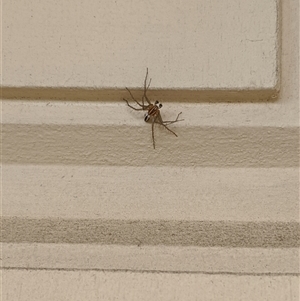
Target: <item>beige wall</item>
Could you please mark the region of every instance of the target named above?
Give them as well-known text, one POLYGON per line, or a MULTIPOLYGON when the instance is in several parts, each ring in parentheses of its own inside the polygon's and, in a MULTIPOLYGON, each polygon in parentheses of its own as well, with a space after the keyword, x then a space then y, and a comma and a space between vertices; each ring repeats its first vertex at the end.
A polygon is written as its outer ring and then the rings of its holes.
POLYGON ((106 6, 95 1, 87 5, 78 1, 70 7, 68 3, 52 2, 41 5, 30 1, 18 3, 3 1, 2 62, 2 228, 2 270, 3 300, 97 300, 299 300, 299 294, 299 57, 298 0, 288 0, 280 4, 275 1, 226 2, 220 9, 217 2, 190 1, 189 6, 179 3, 128 2, 128 6, 115 2, 106 6), (177 137, 156 126, 156 150, 152 148, 151 127, 143 122, 142 113, 131 111, 121 99, 127 96, 124 86, 142 87, 146 66, 150 69, 153 87, 160 90, 149 91, 150 98, 165 100, 162 115, 168 120, 182 110, 184 121, 173 126, 177 137))
POLYGON ((5 271, 3 300, 54 300, 59 301, 72 300, 76 301, 87 300, 126 300, 137 301, 164 300, 168 301, 179 300, 216 300, 220 301, 227 300, 252 300, 275 301, 290 300, 299 301, 299 281, 297 276, 263 276, 209 275, 190 274, 148 273, 86 271, 57 271, 41 270, 35 271, 21 270, 11 271, 5 271), (12 287, 13 282, 16 290, 7 292, 6 287, 12 287))

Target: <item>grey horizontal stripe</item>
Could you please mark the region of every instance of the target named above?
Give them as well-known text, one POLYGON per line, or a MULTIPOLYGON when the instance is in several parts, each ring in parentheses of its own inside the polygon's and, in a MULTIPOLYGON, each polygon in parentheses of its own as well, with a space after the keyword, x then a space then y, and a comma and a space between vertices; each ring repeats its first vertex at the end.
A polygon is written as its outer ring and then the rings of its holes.
POLYGON ((74 125, 48 125, 2 124, 2 159, 4 163, 33 164, 55 164, 137 166, 155 165, 162 166, 174 165, 179 166, 224 167, 299 167, 299 128, 259 127, 242 127, 234 128, 212 127, 184 127, 177 131, 178 137, 168 136, 169 133, 160 134, 156 141, 158 148, 155 152, 152 148, 151 135, 151 127, 146 124, 142 127, 114 126, 74 125), (172 139, 170 144, 164 145, 164 139, 172 139))
POLYGON ((228 222, 224 221, 213 222, 205 221, 201 222, 195 221, 166 221, 162 220, 156 221, 151 220, 147 221, 141 221, 107 220, 97 219, 93 220, 87 219, 31 219, 12 217, 2 217, 2 242, 9 243, 72 243, 133 245, 151 245, 184 246, 218 247, 273 248, 294 248, 300 246, 300 228, 299 223, 293 222, 289 223, 277 222, 228 222))

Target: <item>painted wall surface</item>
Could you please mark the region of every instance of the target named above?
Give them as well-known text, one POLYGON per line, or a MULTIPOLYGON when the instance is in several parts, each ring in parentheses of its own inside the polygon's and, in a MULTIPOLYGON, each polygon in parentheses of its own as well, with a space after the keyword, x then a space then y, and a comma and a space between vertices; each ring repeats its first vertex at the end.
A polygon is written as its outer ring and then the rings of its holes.
POLYGON ((114 2, 103 8, 98 1, 69 3, 53 2, 40 5, 28 0, 17 5, 8 1, 3 2, 2 77, 2 242, 2 272, 3 300, 156 300, 299 300, 299 56, 299 3, 295 0, 282 1, 206 2, 192 1, 188 5, 178 2, 114 2), (135 97, 140 100, 146 67, 149 67, 153 90, 148 90, 150 100, 165 100, 161 112, 164 119, 171 120, 180 111, 184 120, 169 127, 179 135, 174 136, 159 125, 155 126, 156 150, 152 147, 151 126, 143 121, 143 113, 130 110, 121 98, 130 97, 124 88, 132 86, 135 97))
POLYGON ((6 271, 3 280, 4 287, 3 300, 18 300, 22 301, 33 300, 39 300, 43 301, 50 300, 62 301, 69 300, 128 300, 135 301, 144 300, 148 301, 161 300, 171 301, 176 300, 213 300, 217 301, 228 300, 248 300, 271 301, 280 301, 284 300, 299 301, 299 277, 287 276, 244 276, 226 275, 169 274, 163 273, 156 274, 146 273, 81 271, 51 271, 47 270, 33 271, 20 270, 18 271, 6 271), (10 287, 11 283, 15 284, 15 290, 8 291, 4 288, 10 287))

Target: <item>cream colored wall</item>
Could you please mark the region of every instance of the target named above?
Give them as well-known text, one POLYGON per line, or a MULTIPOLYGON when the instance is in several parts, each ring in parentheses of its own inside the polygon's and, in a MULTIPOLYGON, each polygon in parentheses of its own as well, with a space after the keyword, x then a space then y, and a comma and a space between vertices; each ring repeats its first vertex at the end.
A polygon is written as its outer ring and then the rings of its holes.
MULTIPOLYGON (((277 46, 265 62, 268 67, 258 68, 252 103, 246 92, 251 78, 232 71, 238 67, 231 52, 232 68, 226 68, 227 59, 212 62, 212 69, 222 62, 223 75, 232 81, 226 85, 240 96, 229 103, 219 101, 232 97, 232 91, 224 91, 206 75, 210 69, 196 69, 205 62, 205 57, 192 52, 197 63, 191 79, 188 70, 181 70, 180 77, 176 77, 185 57, 164 67, 157 55, 148 53, 146 62, 141 59, 146 50, 136 48, 131 60, 123 62, 128 51, 122 50, 112 65, 100 69, 96 46, 86 43, 87 54, 77 45, 55 51, 56 47, 75 41, 74 36, 84 37, 86 32, 93 33, 93 23, 84 23, 84 12, 94 12, 87 6, 68 17, 75 24, 80 16, 80 31, 73 33, 67 25, 63 27, 62 36, 67 40, 61 45, 56 40, 60 33, 54 27, 61 22, 66 25, 59 15, 48 24, 45 18, 53 13, 50 2, 42 6, 34 6, 33 15, 39 17, 22 24, 27 19, 30 5, 3 3, 3 37, 2 56, 3 68, 2 79, 4 99, 2 103, 2 236, 3 300, 32 300, 75 299, 79 296, 90 300, 99 299, 125 300, 146 299, 153 300, 200 299, 199 294, 210 300, 298 300, 299 250, 299 85, 298 62, 299 50, 298 1, 290 0, 282 3, 281 39, 272 34, 265 47, 277 46), (112 88, 141 87, 146 65, 150 68, 153 86, 168 88, 148 95, 167 100, 162 111, 167 120, 182 110, 185 121, 174 126, 178 139, 162 129, 156 129, 157 150, 152 149, 150 126, 144 123, 141 114, 130 111, 122 101, 123 90, 112 91, 112 88), (186 86, 194 86, 193 81, 201 80, 203 90, 194 100, 170 101, 174 94, 168 87, 183 89, 177 96, 184 98, 186 86), (281 84, 278 100, 267 101, 263 89, 270 89, 269 98, 278 88, 279 73, 263 73, 278 67, 278 41, 281 42, 281 84), (56 88, 79 87, 77 95, 56 88), (86 88, 97 87, 100 96, 86 88), (81 100, 86 97, 88 101, 71 101, 72 95, 81 100), (56 290, 58 281, 67 289, 56 290), (96 290, 104 283, 110 283, 101 291, 96 290), (83 288, 77 295, 75 286, 83 288), (22 25, 30 30, 22 33, 22 25), (145 275, 136 271, 149 271, 145 275), (31 99, 21 99, 23 94, 31 99), (55 88, 43 90, 43 86, 55 88), (210 86, 214 92, 206 92, 210 86)), ((267 0, 256 4, 253 9, 266 7, 269 15, 278 16, 267 0)), ((208 40, 215 23, 208 18, 208 30, 198 32, 208 40)), ((250 60, 253 49, 244 46, 244 56, 250 60)), ((122 49, 120 40, 104 49, 122 49)), ((185 35, 184 30, 170 37, 171 42, 185 35)), ((241 21, 250 17, 244 11, 237 19, 241 21)), ((253 23, 254 36, 262 23, 253 23)), ((155 45, 155 51, 164 50, 165 44, 155 45)), ((154 13, 146 10, 151 21, 154 13)), ((149 30, 149 36, 155 33, 156 28, 149 30)), ((223 52, 221 43, 216 49, 223 52)), ((124 20, 132 20, 129 13, 124 20)), ((222 33, 222 25, 216 25, 222 33)))
MULTIPOLYGON (((225 2, 214 0, 208 2, 191 0, 187 2, 166 0, 157 2, 153 0, 143 3, 137 0, 125 1, 90 1, 88 5, 79 0, 74 1, 72 6, 67 2, 54 2, 38 3, 33 0, 25 0, 16 5, 10 1, 4 1, 3 8, 6 13, 3 18, 4 24, 3 40, 5 47, 5 55, 3 84, 8 87, 59 87, 124 89, 124 86, 139 88, 148 66, 153 80, 152 87, 168 90, 175 89, 177 95, 180 89, 213 90, 251 90, 255 91, 272 90, 274 94, 278 88, 280 70, 279 65, 279 5, 277 0, 256 0, 240 2, 229 0, 225 2)), ((188 95, 185 91, 181 95, 188 95)))
POLYGON ((17 289, 13 291, 4 290, 3 300, 38 300, 42 301, 49 300, 63 301, 68 300, 76 301, 87 300, 123 300, 138 301, 142 300, 149 301, 162 300, 166 301, 181 300, 213 300, 217 301, 230 300, 234 301, 245 300, 278 301, 286 300, 299 301, 299 281, 297 276, 268 276, 258 277, 249 275, 245 276, 225 275, 172 274, 166 273, 147 273, 87 271, 55 271, 43 270, 35 271, 21 270, 13 271, 5 271, 4 289, 14 284, 17 289))

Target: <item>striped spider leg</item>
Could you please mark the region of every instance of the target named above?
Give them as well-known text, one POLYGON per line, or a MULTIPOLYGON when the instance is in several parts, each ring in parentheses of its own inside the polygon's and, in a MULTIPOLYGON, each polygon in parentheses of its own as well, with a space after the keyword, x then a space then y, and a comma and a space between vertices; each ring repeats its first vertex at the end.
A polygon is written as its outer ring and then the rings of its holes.
POLYGON ((182 113, 181 111, 177 116, 175 120, 171 121, 163 121, 160 112, 161 107, 162 109, 162 105, 157 99, 154 104, 152 104, 147 96, 147 91, 149 88, 151 82, 151 78, 148 84, 147 85, 148 71, 148 67, 146 73, 146 74, 144 82, 144 91, 143 96, 141 102, 137 101, 134 97, 130 90, 126 87, 126 89, 129 93, 132 99, 139 107, 137 108, 131 105, 130 105, 128 100, 124 98, 123 99, 131 109, 138 111, 147 111, 144 116, 144 120, 145 122, 149 122, 149 120, 152 124, 152 136, 153 146, 155 150, 155 146, 154 125, 155 123, 160 124, 177 137, 178 137, 176 133, 170 129, 169 130, 168 125, 178 122, 183 120, 184 119, 179 119, 179 117, 182 113))

